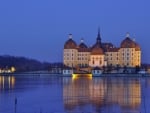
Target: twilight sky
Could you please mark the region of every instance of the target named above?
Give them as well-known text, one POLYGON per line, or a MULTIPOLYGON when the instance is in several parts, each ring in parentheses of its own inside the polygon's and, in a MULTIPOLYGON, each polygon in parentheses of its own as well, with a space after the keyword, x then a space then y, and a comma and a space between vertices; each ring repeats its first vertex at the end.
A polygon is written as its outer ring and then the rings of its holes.
POLYGON ((130 33, 131 38, 135 38, 136 41, 141 45, 142 51, 142 62, 150 63, 150 51, 149 53, 150 45, 150 10, 150 0, 0 0, 0 55, 5 55, 24 56, 29 58, 33 58, 42 61, 47 61, 49 62, 62 61, 62 54, 63 46, 65 42, 68 38, 68 34, 72 33, 74 38, 77 43, 80 43, 80 39, 84 38, 86 44, 91 45, 95 42, 97 34, 97 30, 100 25, 101 31, 102 42, 111 42, 117 46, 119 46, 121 41, 125 38, 126 32, 130 33))

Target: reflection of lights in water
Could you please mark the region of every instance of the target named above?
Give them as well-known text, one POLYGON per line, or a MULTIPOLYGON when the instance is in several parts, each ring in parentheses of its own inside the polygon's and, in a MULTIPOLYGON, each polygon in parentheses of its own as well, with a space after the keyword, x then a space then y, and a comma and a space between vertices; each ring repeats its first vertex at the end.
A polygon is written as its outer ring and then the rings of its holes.
POLYGON ((75 80, 79 78, 84 77, 90 79, 92 79, 92 74, 72 74, 72 80, 75 80))
POLYGON ((8 86, 9 90, 10 88, 14 88, 15 82, 15 77, 14 76, 10 76, 6 77, 7 76, 3 77, 5 76, 0 76, 0 88, 6 89, 4 88, 8 86))
POLYGON ((12 88, 14 88, 15 82, 15 77, 11 77, 11 84, 12 88))
POLYGON ((5 87, 4 86, 5 80, 4 79, 4 75, 3 78, 3 90, 5 87))
POLYGON ((122 108, 126 107, 130 109, 137 109, 141 103, 141 85, 139 81, 134 80, 130 80, 126 82, 126 80, 122 79, 104 79, 94 78, 91 80, 85 78, 89 78, 87 77, 80 77, 83 75, 73 74, 72 77, 72 82, 70 81, 64 82, 63 93, 63 97, 64 101, 65 109, 74 109, 81 104, 85 105, 87 104, 91 104, 99 108, 100 106, 113 104, 118 103, 118 105, 122 108))
POLYGON ((0 75, 0 83, 1 85, 2 78, 0 75))
POLYGON ((2 76, 0 76, 0 90, 2 86, 2 76))
POLYGON ((10 79, 10 75, 8 78, 9 88, 10 90, 10 81, 11 83, 10 79))

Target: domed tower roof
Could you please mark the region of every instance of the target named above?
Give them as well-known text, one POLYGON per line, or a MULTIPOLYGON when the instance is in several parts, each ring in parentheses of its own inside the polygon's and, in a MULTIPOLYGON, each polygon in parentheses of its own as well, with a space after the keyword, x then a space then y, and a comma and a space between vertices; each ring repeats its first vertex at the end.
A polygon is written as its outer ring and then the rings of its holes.
POLYGON ((86 44, 85 44, 83 39, 81 39, 81 43, 79 44, 78 51, 81 52, 89 52, 89 49, 86 44))
POLYGON ((91 54, 92 55, 103 55, 104 53, 103 49, 99 47, 94 47, 93 49, 92 47, 91 54))
POLYGON ((69 34, 69 38, 66 42, 64 46, 64 49, 76 49, 77 48, 77 44, 76 43, 72 38, 72 34, 69 34))
POLYGON ((140 51, 141 49, 139 45, 140 44, 135 43, 135 49, 136 51, 140 51))
POLYGON ((121 48, 135 48, 135 42, 131 39, 130 38, 129 33, 127 33, 126 37, 121 43, 121 48))
POLYGON ((85 44, 83 39, 81 39, 81 42, 79 46, 81 48, 88 48, 86 44, 85 44))

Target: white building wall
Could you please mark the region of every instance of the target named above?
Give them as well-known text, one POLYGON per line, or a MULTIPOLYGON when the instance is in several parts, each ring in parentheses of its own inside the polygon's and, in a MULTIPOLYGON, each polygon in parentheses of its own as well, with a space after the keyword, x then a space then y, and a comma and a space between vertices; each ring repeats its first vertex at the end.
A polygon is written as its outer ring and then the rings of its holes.
POLYGON ((104 66, 105 62, 104 61, 104 55, 90 55, 90 60, 89 65, 92 67, 100 67, 104 66))

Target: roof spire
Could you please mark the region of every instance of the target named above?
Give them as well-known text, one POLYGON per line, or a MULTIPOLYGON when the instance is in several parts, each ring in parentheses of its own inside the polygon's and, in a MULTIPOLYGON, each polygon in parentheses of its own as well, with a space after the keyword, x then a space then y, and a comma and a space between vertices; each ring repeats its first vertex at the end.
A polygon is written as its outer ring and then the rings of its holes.
POLYGON ((100 39, 100 27, 98 27, 98 36, 100 39))
POLYGON ((100 27, 98 27, 98 33, 97 38, 97 42, 101 43, 101 39, 100 32, 100 27))

